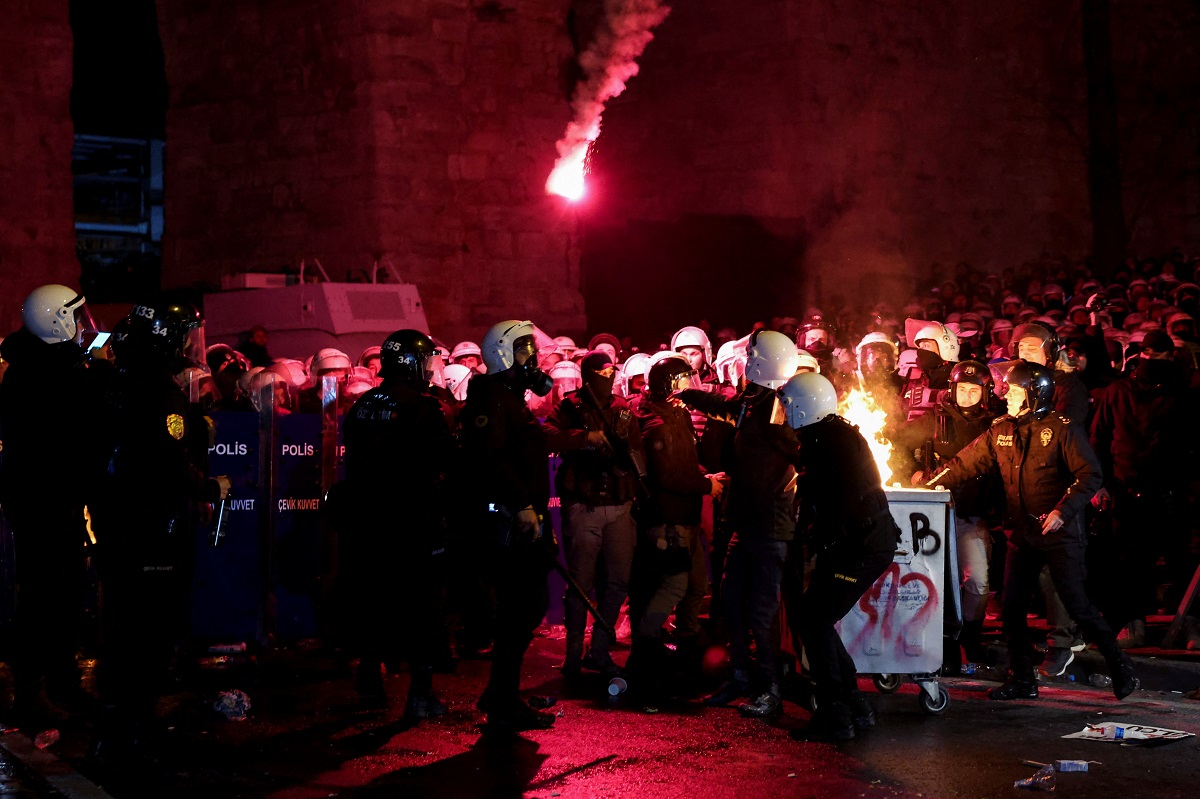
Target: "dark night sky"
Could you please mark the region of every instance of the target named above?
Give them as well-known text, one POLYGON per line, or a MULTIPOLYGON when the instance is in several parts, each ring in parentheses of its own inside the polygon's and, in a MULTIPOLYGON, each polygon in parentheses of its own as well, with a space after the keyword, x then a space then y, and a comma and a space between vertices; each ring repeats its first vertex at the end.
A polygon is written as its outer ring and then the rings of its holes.
POLYGON ((167 92, 162 48, 157 28, 154 0, 70 0, 70 17, 75 39, 71 109, 77 133, 137 137, 164 138, 167 92))

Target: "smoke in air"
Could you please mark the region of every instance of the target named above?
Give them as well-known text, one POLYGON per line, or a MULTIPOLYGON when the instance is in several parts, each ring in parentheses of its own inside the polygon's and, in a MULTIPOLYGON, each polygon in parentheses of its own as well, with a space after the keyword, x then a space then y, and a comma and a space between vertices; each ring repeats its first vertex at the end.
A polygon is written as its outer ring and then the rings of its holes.
POLYGON ((665 19, 671 10, 659 0, 604 0, 605 17, 591 43, 578 59, 586 77, 576 88, 572 104, 574 116, 562 138, 557 143, 558 158, 546 184, 546 191, 575 201, 583 196, 589 148, 599 135, 603 110, 607 101, 623 92, 629 79, 638 74, 637 60, 653 37, 651 30, 665 19))

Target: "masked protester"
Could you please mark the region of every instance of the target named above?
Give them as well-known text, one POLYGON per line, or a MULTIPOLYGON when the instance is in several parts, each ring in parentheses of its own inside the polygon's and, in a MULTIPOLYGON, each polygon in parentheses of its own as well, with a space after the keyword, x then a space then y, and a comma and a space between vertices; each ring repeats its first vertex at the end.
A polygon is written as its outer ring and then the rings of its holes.
MULTIPOLYGON (((562 462, 557 471, 557 491, 563 507, 565 557, 570 575, 587 594, 596 585, 598 569, 604 578, 596 591, 600 613, 608 622, 613 622, 627 596, 637 532, 632 509, 639 482, 646 477, 640 430, 626 400, 612 394, 616 368, 608 352, 594 349, 580 361, 582 388, 564 397, 544 423, 548 449, 561 455, 562 462)), ((584 658, 583 648, 588 616, 582 600, 569 591, 564 599, 566 634, 566 655, 561 667, 565 677, 578 677, 583 668, 616 677, 619 670, 609 654, 611 643, 603 630, 593 625, 589 654, 584 658)))
POLYGON ((1034 672, 1034 648, 1026 616, 1043 567, 1048 566, 1053 583, 1065 606, 1088 642, 1095 644, 1107 662, 1117 699, 1125 698, 1139 686, 1132 663, 1119 647, 1113 631, 1086 594, 1084 560, 1086 542, 1082 511, 1101 484, 1101 468, 1081 426, 1053 410, 1054 382, 1052 372, 1041 365, 1018 361, 1006 373, 1008 415, 1000 418, 934 476, 928 487, 943 486, 952 490, 978 475, 998 469, 1004 484, 1009 522, 1011 526, 1004 589, 1003 627, 1011 663, 1011 674, 1004 684, 988 692, 994 701, 1037 697, 1038 690, 1034 672))
POLYGON ((185 301, 166 297, 135 306, 111 336, 116 368, 97 411, 102 422, 89 486, 92 526, 97 542, 96 564, 103 597, 101 608, 102 647, 96 685, 104 710, 94 743, 97 756, 118 758, 154 741, 154 709, 166 681, 174 644, 185 627, 190 560, 195 548, 194 504, 202 502, 218 503, 230 487, 227 479, 205 480, 205 470, 210 431, 203 418, 194 416, 174 376, 188 366, 204 362, 203 321, 196 309, 185 301))
POLYGON ((1189 554, 1190 527, 1185 520, 1186 495, 1197 471, 1197 396, 1186 387, 1183 370, 1172 359, 1174 344, 1162 330, 1148 333, 1131 375, 1112 384, 1101 397, 1090 433, 1104 470, 1105 482, 1092 503, 1113 513, 1113 539, 1097 541, 1103 552, 1099 572, 1106 583, 1122 585, 1121 590, 1109 593, 1103 608, 1114 624, 1126 626, 1118 640, 1124 647, 1145 646, 1145 616, 1156 611, 1155 564, 1162 555, 1177 595, 1167 599, 1178 601, 1195 567, 1195 557, 1189 554))
POLYGON ((13 531, 18 599, 15 609, 12 667, 14 686, 13 721, 39 730, 65 718, 66 714, 52 699, 71 707, 81 695, 76 656, 85 577, 84 480, 63 467, 80 452, 80 425, 72 423, 81 408, 93 408, 97 398, 96 372, 104 367, 87 368, 79 339, 89 323, 84 297, 73 289, 57 284, 35 288, 22 305, 23 326, 4 340, 0 353, 9 367, 0 390, 0 429, 4 438, 0 492, 4 513, 13 531))
MULTIPOLYGON (((949 377, 949 391, 932 411, 901 430, 896 449, 907 463, 895 473, 909 475, 912 485, 920 485, 980 435, 987 431, 998 414, 991 407, 994 384, 989 368, 977 361, 964 361, 956 364, 949 377)), ((963 607, 963 627, 959 640, 969 661, 986 663, 986 655, 980 642, 990 589, 988 575, 992 543, 989 529, 1001 504, 999 478, 988 472, 963 482, 954 491, 959 573, 963 607)), ((945 648, 947 669, 956 674, 962 666, 958 643, 949 642, 945 648)))
POLYGON ((442 561, 446 546, 444 521, 441 511, 447 497, 445 481, 456 449, 450 428, 451 410, 431 394, 429 362, 436 356, 436 345, 427 335, 413 329, 397 330, 384 341, 381 351, 381 384, 362 395, 346 415, 344 430, 346 475, 356 519, 339 534, 343 578, 352 597, 349 617, 355 622, 361 657, 354 685, 362 702, 372 706, 385 706, 387 701, 380 669, 385 659, 401 650, 408 661, 411 678, 404 715, 412 720, 441 716, 447 711, 434 692, 432 679, 439 641, 444 640, 442 561))
POLYGON ((679 357, 664 359, 651 368, 645 398, 639 407, 639 420, 647 455, 649 496, 643 501, 640 517, 641 527, 630 600, 633 640, 627 671, 635 698, 652 706, 669 694, 670 671, 660 632, 671 610, 683 601, 691 580, 695 551, 704 563, 700 529, 703 497, 719 498, 723 490, 722 476, 706 474, 697 457, 695 434, 688 413, 672 399, 678 391, 697 387, 698 375, 687 361, 679 357))
MULTIPOLYGON (((815 556, 815 567, 805 592, 802 579, 788 581, 788 615, 799 652, 802 643, 816 691, 818 710, 809 726, 797 732, 797 737, 848 740, 875 723, 874 709, 857 689, 856 669, 834 626, 853 607, 891 563, 901 534, 890 514, 879 472, 867 443, 857 429, 836 414, 837 398, 833 385, 820 374, 800 374, 788 381, 779 392, 788 427, 796 430, 800 444, 796 458, 799 483, 800 530, 810 558, 815 556)), ((801 555, 798 539, 792 542, 788 568, 795 571, 807 558, 801 555)))
POLYGON ((780 679, 771 630, 778 610, 780 585, 788 541, 795 535, 792 517, 796 473, 792 463, 797 443, 794 431, 783 423, 775 391, 797 372, 798 351, 791 339, 773 331, 760 331, 750 339, 746 372, 747 387, 733 399, 692 389, 680 392, 679 399, 688 406, 736 426, 727 513, 733 534, 725 561, 722 606, 729 631, 732 678, 704 702, 710 706, 726 706, 741 697, 755 697, 738 709, 746 716, 768 719, 781 713, 780 679), (753 683, 751 670, 756 659, 759 675, 753 683), (751 635, 755 645, 755 659, 751 655, 751 635))
POLYGON ((473 517, 480 548, 489 553, 490 577, 496 595, 496 616, 490 678, 477 706, 487 715, 487 733, 507 736, 523 730, 548 728, 554 724, 555 714, 534 709, 519 699, 520 663, 549 605, 547 575, 557 548, 546 518, 550 494, 545 431, 523 401, 527 390, 540 397, 549 394, 554 383, 539 367, 532 322, 511 320, 493 325, 480 345, 488 373, 471 378, 467 399, 460 416, 464 474, 460 491, 466 513, 473 517))

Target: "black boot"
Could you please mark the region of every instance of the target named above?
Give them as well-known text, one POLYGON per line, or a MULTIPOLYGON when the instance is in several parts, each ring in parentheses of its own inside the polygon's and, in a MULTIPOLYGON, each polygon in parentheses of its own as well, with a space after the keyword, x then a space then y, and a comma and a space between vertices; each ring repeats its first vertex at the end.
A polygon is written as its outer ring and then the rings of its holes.
POLYGON ((382 709, 387 707, 388 702, 385 688, 381 672, 381 663, 379 659, 371 658, 361 658, 354 681, 354 688, 357 694, 360 705, 365 708, 374 709, 382 709))
POLYGON ((1140 687, 1140 681, 1136 676, 1133 664, 1128 655, 1120 651, 1116 656, 1109 660, 1109 667, 1112 679, 1113 692, 1117 699, 1123 699, 1131 694, 1140 687))
POLYGON ((1038 686, 1033 676, 1026 676, 1018 677, 1014 672, 1004 684, 992 689, 987 693, 990 700, 1006 701, 1020 699, 1032 699, 1038 697, 1038 686))
POLYGON ((412 721, 443 716, 447 711, 446 705, 440 701, 433 689, 432 679, 433 667, 426 667, 414 668, 404 711, 405 718, 412 721))
POLYGON ((959 643, 967 660, 972 663, 983 665, 987 665, 988 659, 988 652, 982 641, 983 621, 964 621, 959 638, 959 643))

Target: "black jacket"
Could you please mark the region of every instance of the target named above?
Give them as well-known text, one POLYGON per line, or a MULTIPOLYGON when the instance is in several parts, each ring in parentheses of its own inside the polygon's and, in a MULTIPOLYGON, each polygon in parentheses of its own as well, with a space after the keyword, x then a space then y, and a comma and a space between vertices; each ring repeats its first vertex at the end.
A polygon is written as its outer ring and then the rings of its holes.
POLYGON ((81 509, 86 478, 78 470, 80 456, 86 446, 87 433, 98 424, 104 424, 96 406, 98 388, 86 369, 83 350, 73 342, 47 344, 22 327, 3 341, 0 351, 9 365, 0 389, 0 436, 3 442, 3 465, 0 471, 0 487, 4 504, 27 502, 45 503, 45 491, 53 491, 56 502, 81 509))
POLYGON ((988 430, 968 445, 927 484, 931 487, 941 485, 953 490, 967 480, 997 468, 1004 484, 1007 509, 1015 538, 1021 539, 1028 531, 1040 536, 1040 518, 1054 509, 1062 513, 1065 523, 1055 535, 1063 535, 1082 519, 1081 512, 1102 484, 1101 467, 1082 427, 1057 412, 1051 412, 1040 420, 1027 413, 1018 418, 1007 416, 997 419, 988 430))
POLYGON ((616 505, 633 500, 637 491, 637 471, 627 452, 632 451, 640 463, 644 463, 643 447, 639 427, 627 400, 612 395, 610 404, 602 411, 588 401, 582 389, 566 396, 545 420, 544 425, 548 450, 561 454, 562 460, 556 476, 557 492, 563 503, 582 503, 589 506, 616 505), (614 449, 600 450, 587 444, 588 432, 608 430, 620 440, 610 442, 614 449))
POLYGON ((1120 490, 1157 492, 1180 491, 1197 472, 1196 459, 1200 427, 1197 423, 1197 397, 1187 386, 1181 369, 1174 362, 1164 361, 1163 380, 1150 381, 1137 373, 1114 382, 1106 389, 1098 404, 1091 431, 1091 440, 1098 455, 1109 487, 1120 490))
POLYGON ((701 524, 702 498, 711 492, 711 484, 698 460, 695 435, 688 412, 668 404, 655 402, 647 398, 638 405, 638 417, 648 462, 650 496, 642 503, 640 519, 647 526, 670 524, 695 526, 701 524))
POLYGON ((191 557, 194 502, 215 501, 215 486, 205 479, 209 429, 207 419, 188 405, 187 398, 166 369, 144 366, 122 366, 113 372, 98 407, 99 428, 92 462, 98 473, 88 480, 89 502, 95 531, 104 555, 126 567, 181 562, 191 557))
MULTIPOLYGON (((903 485, 908 485, 911 477, 918 471, 925 471, 927 479, 991 426, 996 414, 985 410, 981 415, 969 417, 946 395, 932 412, 919 417, 898 431, 893 464, 899 462, 903 467, 896 473, 903 485)), ((964 481, 955 488, 953 493, 957 516, 962 517, 988 517, 998 508, 1000 488, 997 475, 989 472, 964 481)), ((985 396, 982 401, 987 404, 989 397, 985 396)))
POLYGON ((840 416, 831 416, 799 430, 800 447, 797 454, 799 522, 801 529, 808 530, 810 547, 814 552, 846 547, 859 551, 878 552, 893 551, 899 538, 899 533, 891 516, 878 469, 867 443, 857 428, 840 416))
POLYGON ((798 445, 795 433, 787 424, 771 424, 776 395, 773 390, 752 384, 734 398, 696 390, 680 391, 680 400, 712 418, 737 425, 728 497, 727 516, 734 531, 742 538, 768 538, 787 541, 794 537, 795 525, 793 511, 796 472, 793 463, 798 445))
POLYGON ((468 505, 466 511, 485 512, 489 504, 500 505, 515 513, 529 506, 542 515, 547 511, 550 493, 546 438, 542 427, 524 403, 524 390, 515 387, 508 372, 474 376, 469 383, 467 400, 459 415, 463 458, 463 476, 461 493, 468 505))
POLYGON ((1054 409, 1074 423, 1082 425, 1087 424, 1090 407, 1089 394, 1086 386, 1077 373, 1060 370, 1054 370, 1055 385, 1054 400, 1054 409))

